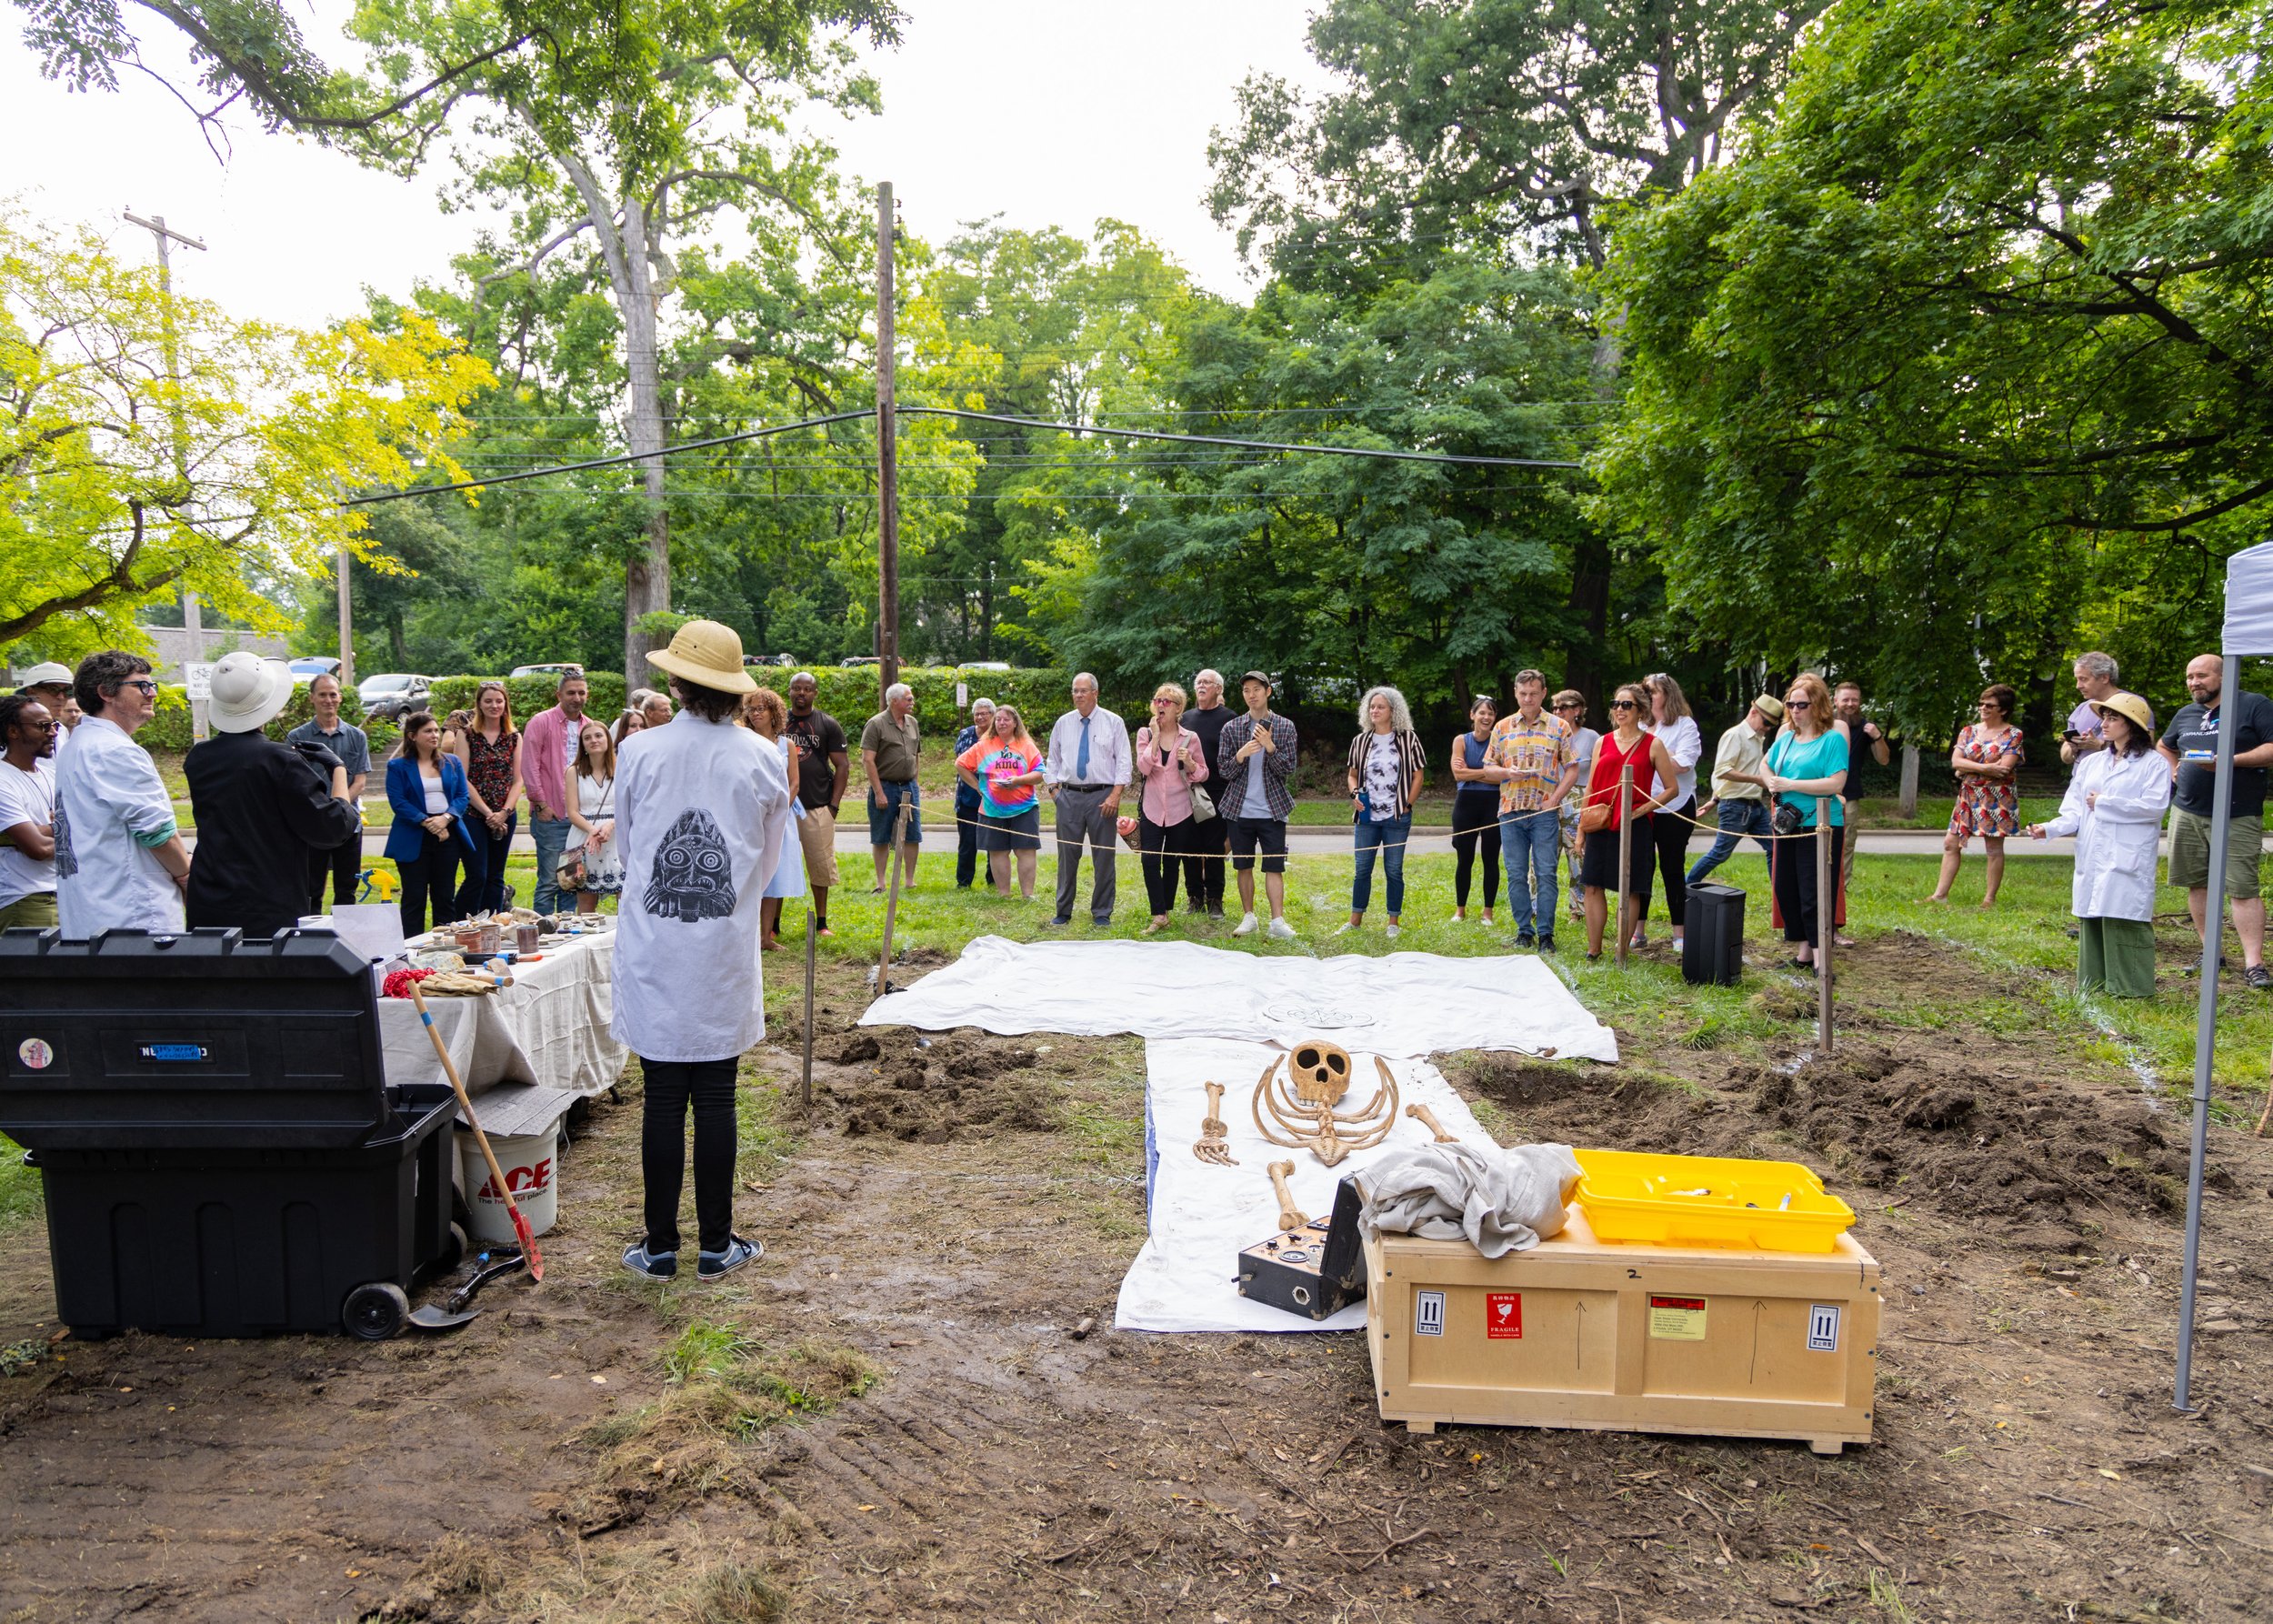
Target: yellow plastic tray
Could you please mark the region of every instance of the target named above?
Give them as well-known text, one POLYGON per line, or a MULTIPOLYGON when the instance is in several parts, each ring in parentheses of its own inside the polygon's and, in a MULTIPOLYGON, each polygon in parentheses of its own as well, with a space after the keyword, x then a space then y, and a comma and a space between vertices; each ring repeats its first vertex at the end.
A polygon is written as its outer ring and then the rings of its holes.
POLYGON ((1791 1162, 1577 1149, 1583 1174, 1576 1197, 1597 1238, 1607 1241, 1665 1245, 1716 1246, 1805 1253, 1830 1252, 1856 1216, 1845 1201, 1826 1192, 1821 1179, 1804 1165, 1791 1162))

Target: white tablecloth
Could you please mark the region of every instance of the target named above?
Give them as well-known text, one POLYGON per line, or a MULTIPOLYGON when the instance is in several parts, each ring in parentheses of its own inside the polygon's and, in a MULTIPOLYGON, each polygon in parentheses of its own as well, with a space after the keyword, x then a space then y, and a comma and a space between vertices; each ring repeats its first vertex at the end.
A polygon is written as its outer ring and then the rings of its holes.
MULTIPOLYGON (((601 1092, 621 1078, 629 1052, 611 1038, 613 932, 591 935, 552 947, 538 960, 516 967, 514 986, 483 997, 430 999, 427 1007, 470 1094, 509 1083, 528 1083, 588 1096, 601 1092)), ((414 1007, 407 999, 379 1000, 386 1074, 390 1083, 446 1082, 414 1007)))

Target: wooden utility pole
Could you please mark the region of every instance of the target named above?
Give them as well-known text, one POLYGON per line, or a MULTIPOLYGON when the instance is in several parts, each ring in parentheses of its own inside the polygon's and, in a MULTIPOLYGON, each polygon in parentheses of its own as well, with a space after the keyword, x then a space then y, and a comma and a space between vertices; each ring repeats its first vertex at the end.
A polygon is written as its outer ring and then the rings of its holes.
MULTIPOLYGON (((122 212, 125 220, 151 231, 155 242, 161 293, 162 338, 169 383, 178 394, 180 386, 178 336, 171 286, 169 245, 175 241, 197 251, 205 251, 205 244, 168 228, 162 214, 143 218, 129 208, 122 212)), ((204 651, 200 602, 194 590, 183 594, 184 626, 186 647, 185 664, 202 663, 204 651)), ((170 406, 176 474, 185 488, 182 506, 186 508, 187 463, 186 431, 176 399, 170 406)), ((193 738, 203 741, 208 735, 206 701, 195 698, 191 703, 193 738)))
POLYGON ((1831 797, 1817 797, 1816 805, 1817 817, 1815 845, 1817 916, 1817 949, 1818 1047, 1820 1054, 1830 1055, 1834 1047, 1832 953, 1837 907, 1836 873, 1840 865, 1832 861, 1830 807, 1835 804, 1831 797))
POLYGON ((336 558, 339 682, 343 696, 354 684, 354 654, 352 643, 351 582, 351 554, 344 543, 338 547, 336 558))
POLYGON ((879 604, 877 651, 879 665, 878 711, 887 709, 884 696, 899 678, 897 528, 894 308, 895 208, 892 183, 881 182, 877 189, 876 334, 876 426, 878 469, 879 604))

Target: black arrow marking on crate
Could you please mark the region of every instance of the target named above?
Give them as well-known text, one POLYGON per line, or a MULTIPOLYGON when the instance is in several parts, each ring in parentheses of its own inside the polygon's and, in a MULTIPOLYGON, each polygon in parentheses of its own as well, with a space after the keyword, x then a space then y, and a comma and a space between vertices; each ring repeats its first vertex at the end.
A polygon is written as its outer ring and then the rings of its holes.
POLYGON ((1584 1301, 1575 1301, 1574 1368, 1576 1372, 1583 1364, 1583 1324, 1586 1308, 1584 1301))
POLYGON ((1761 1317, 1765 1311, 1765 1303, 1757 1298, 1754 1305, 1751 1359, 1747 1376, 1747 1384, 1756 1384, 1757 1355, 1759 1347, 1761 1317))

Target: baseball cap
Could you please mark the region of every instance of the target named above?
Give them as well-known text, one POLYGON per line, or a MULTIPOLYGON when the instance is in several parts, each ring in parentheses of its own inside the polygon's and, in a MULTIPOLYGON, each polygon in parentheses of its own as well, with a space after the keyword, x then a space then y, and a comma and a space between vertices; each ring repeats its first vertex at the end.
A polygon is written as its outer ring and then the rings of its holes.
POLYGON ((1242 684, 1251 681, 1261 683, 1267 687, 1275 687, 1271 677, 1265 672, 1258 669, 1250 669, 1243 674, 1241 680, 1242 684))

